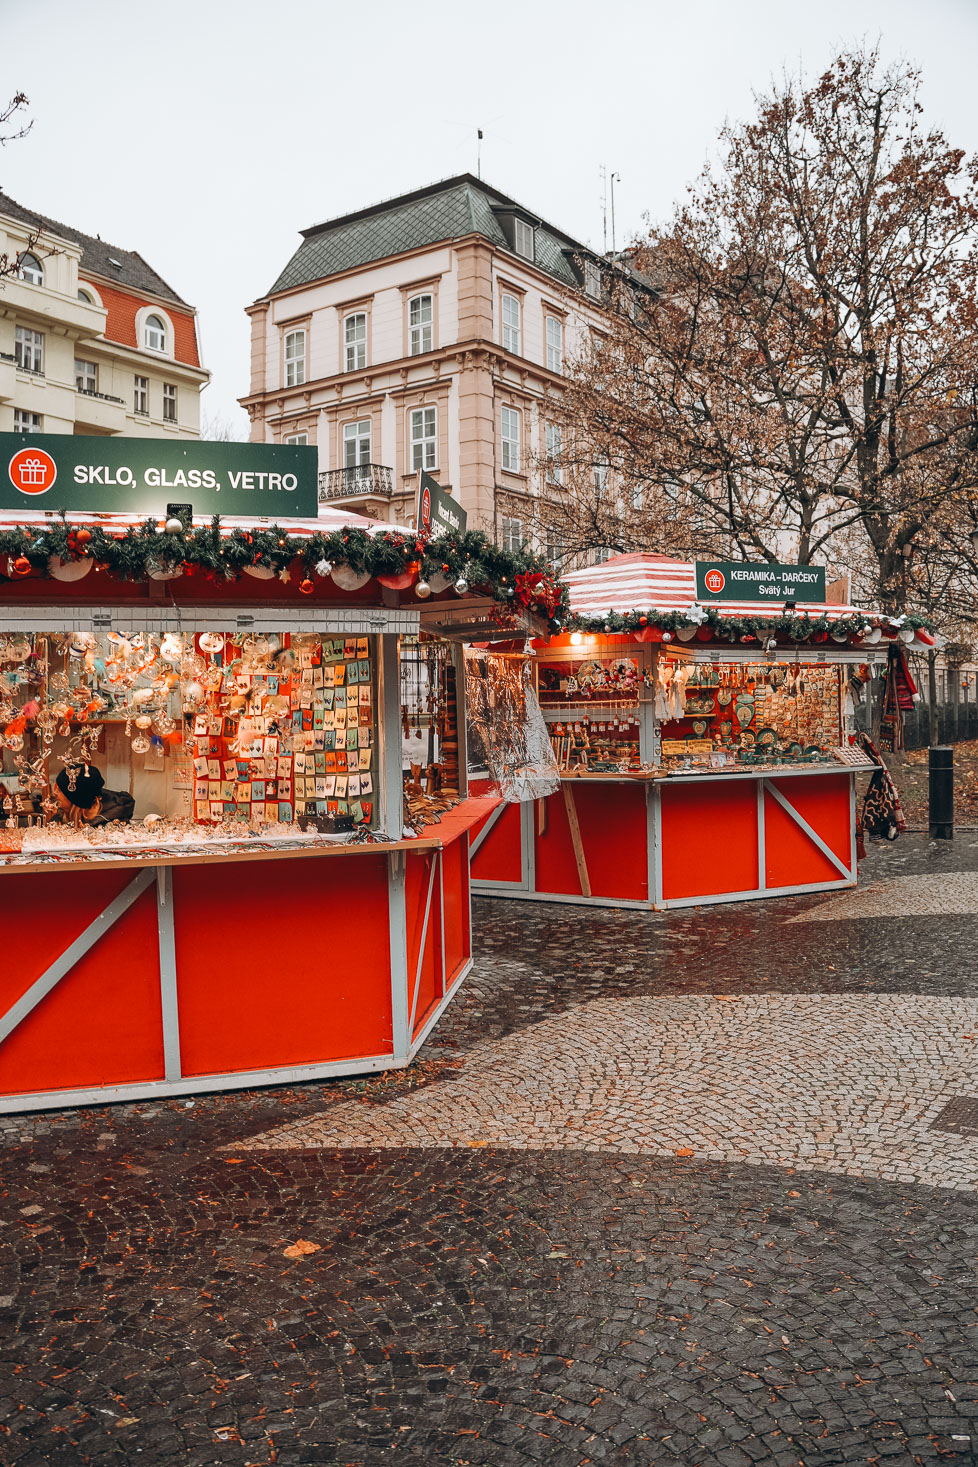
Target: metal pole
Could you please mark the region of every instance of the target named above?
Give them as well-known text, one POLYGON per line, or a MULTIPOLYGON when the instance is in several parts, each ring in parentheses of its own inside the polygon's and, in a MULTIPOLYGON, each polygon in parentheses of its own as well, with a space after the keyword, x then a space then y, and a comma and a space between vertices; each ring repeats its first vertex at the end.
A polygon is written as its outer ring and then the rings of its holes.
POLYGON ((937 696, 936 647, 928 650, 928 704, 929 728, 928 745, 935 746, 939 741, 939 729, 937 696))
POLYGON ((953 772, 954 751, 952 746, 943 745, 929 748, 929 834, 932 839, 953 839, 953 772))

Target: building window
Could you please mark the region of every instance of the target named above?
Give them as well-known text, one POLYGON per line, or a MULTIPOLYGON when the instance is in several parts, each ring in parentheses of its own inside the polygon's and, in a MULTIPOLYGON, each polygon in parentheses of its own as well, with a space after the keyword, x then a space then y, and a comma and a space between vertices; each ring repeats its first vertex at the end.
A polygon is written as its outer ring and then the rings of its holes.
POLYGON ((409 299, 409 317, 408 350, 409 355, 417 355, 431 351, 433 347, 433 296, 429 294, 422 294, 409 299))
POLYGON ((344 449, 344 468, 352 468, 368 464, 371 459, 371 421, 368 419, 344 425, 343 435, 344 449))
POLYGON ((176 423, 177 419, 177 387, 172 384, 163 383, 163 420, 176 423))
POLYGON ((284 438, 284 444, 291 446, 307 446, 308 442, 308 435, 305 433, 297 433, 284 438))
POLYGON ((584 263, 584 281, 586 294, 592 298, 597 299, 601 297, 601 275, 600 268, 596 262, 589 260, 584 263))
POLYGON ((609 465, 607 458, 600 458, 593 464, 593 481, 595 492, 598 497, 602 496, 607 488, 609 465))
POLYGON ((606 563, 611 558, 611 549, 605 546, 594 548, 592 555, 592 564, 597 565, 606 563))
POLYGON ((44 338, 43 334, 24 327, 17 326, 15 330, 15 362, 22 370, 39 374, 43 372, 43 360, 44 338))
POLYGON ((544 558, 550 565, 559 566, 565 555, 562 538, 559 531, 549 526, 545 531, 544 550, 544 558))
POLYGON ((75 382, 77 392, 97 393, 97 365, 93 362, 75 359, 75 382))
POLYGON ((166 328, 161 318, 155 315, 149 315, 144 322, 144 344, 147 349, 163 352, 166 348, 166 328))
POLYGON ((18 277, 34 285, 43 285, 43 267, 35 255, 29 252, 24 252, 18 257, 17 266, 17 272, 18 277))
POLYGON ((285 359, 285 385, 290 388, 304 383, 306 379, 306 334, 304 330, 289 332, 285 337, 284 347, 285 359))
POLYGON ((534 260, 534 228, 518 218, 515 221, 514 238, 515 252, 530 261, 534 260))
POLYGON ((367 364, 367 317, 365 312, 357 312, 346 317, 344 324, 345 356, 345 371, 353 371, 363 369, 367 364))
POLYGON ((518 298, 509 294, 502 294, 502 344, 503 348, 515 354, 520 354, 521 346, 521 305, 518 298))
POLYGON ((429 471, 437 466, 437 409, 433 406, 410 411, 411 469, 415 470, 422 469, 429 471))
POLYGON ((561 484, 563 480, 563 473, 561 461, 562 451, 562 427, 558 425, 547 425, 545 431, 546 476, 548 481, 555 484, 561 484))
POLYGON ((41 415, 19 409, 14 409, 14 431, 26 433, 42 431, 42 420, 41 415))
POLYGON ((501 414, 502 469, 518 474, 520 470, 520 412, 514 408, 502 407, 501 414))
POLYGON ((521 519, 509 517, 503 517, 500 522, 500 548, 511 553, 517 553, 522 549, 523 541, 523 525, 521 519))
POLYGON ((134 375, 134 395, 133 406, 135 414, 144 415, 149 415, 149 378, 144 376, 134 375))
POLYGON ((78 300, 90 305, 94 305, 94 299, 90 293, 84 289, 78 288, 77 295, 78 300))
POLYGON ((563 343, 563 324, 559 318, 548 315, 546 319, 546 364, 548 369, 555 373, 562 373, 563 343))

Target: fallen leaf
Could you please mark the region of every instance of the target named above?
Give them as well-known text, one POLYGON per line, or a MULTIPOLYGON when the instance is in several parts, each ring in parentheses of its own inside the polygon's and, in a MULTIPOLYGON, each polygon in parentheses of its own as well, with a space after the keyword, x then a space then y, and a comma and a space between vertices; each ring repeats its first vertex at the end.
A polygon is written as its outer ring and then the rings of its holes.
POLYGON ((690 1157, 694 1155, 693 1149, 689 1148, 678 1148, 675 1153, 677 1157, 690 1157))
POLYGON ((288 1247, 283 1250, 285 1256, 289 1258, 297 1258, 320 1251, 321 1246, 311 1241, 299 1239, 296 1243, 288 1247))

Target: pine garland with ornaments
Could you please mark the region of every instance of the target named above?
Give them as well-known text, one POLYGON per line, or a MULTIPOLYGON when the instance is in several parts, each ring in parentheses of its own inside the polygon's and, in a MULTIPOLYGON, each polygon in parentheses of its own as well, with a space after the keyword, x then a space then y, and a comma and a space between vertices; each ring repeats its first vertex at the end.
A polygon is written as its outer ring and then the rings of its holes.
POLYGON ((914 613, 892 618, 885 615, 859 613, 840 617, 810 616, 798 611, 766 616, 722 616, 716 609, 696 604, 685 611, 664 612, 654 609, 598 614, 570 614, 563 620, 562 631, 595 634, 634 634, 645 640, 691 640, 697 637, 703 640, 733 643, 763 643, 772 639, 780 643, 831 640, 859 642, 878 631, 881 635, 894 636, 904 629, 930 637, 932 624, 927 617, 914 613))
POLYGON ((295 580, 301 592, 312 594, 316 585, 342 566, 363 577, 408 575, 419 599, 453 588, 458 596, 469 592, 488 596, 503 607, 519 606, 539 615, 555 630, 562 624, 565 592, 548 567, 531 554, 500 549, 479 530, 425 541, 410 531, 389 530, 375 536, 357 527, 297 536, 278 526, 223 530, 218 516, 205 525, 190 526, 175 518, 163 522, 151 518, 130 526, 73 525, 64 517, 41 525, 0 528, 0 580, 48 574, 52 559, 67 564, 87 560, 120 581, 141 581, 153 576, 182 573, 216 581, 236 581, 249 570, 295 580))

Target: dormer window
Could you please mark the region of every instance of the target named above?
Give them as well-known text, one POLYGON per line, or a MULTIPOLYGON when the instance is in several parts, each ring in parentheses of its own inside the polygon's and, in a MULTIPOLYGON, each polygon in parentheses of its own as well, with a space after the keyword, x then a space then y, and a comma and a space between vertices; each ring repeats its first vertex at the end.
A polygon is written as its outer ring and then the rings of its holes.
POLYGON ((86 289, 79 288, 77 292, 77 297, 79 301, 90 305, 94 305, 94 300, 91 294, 86 289))
POLYGON ((514 247, 516 253, 526 259, 533 261, 535 256, 535 232, 532 226, 517 217, 514 222, 514 247))
POLYGON ((589 260, 584 263, 584 282, 586 294, 593 299, 599 299, 601 294, 601 269, 595 261, 589 260))
POLYGON ((39 260, 34 254, 25 251, 18 257, 17 268, 17 273, 20 278, 34 285, 43 285, 43 268, 39 260))
POLYGON ((163 322, 157 315, 149 315, 144 322, 144 344, 147 349, 163 352, 166 346, 166 330, 163 322))

